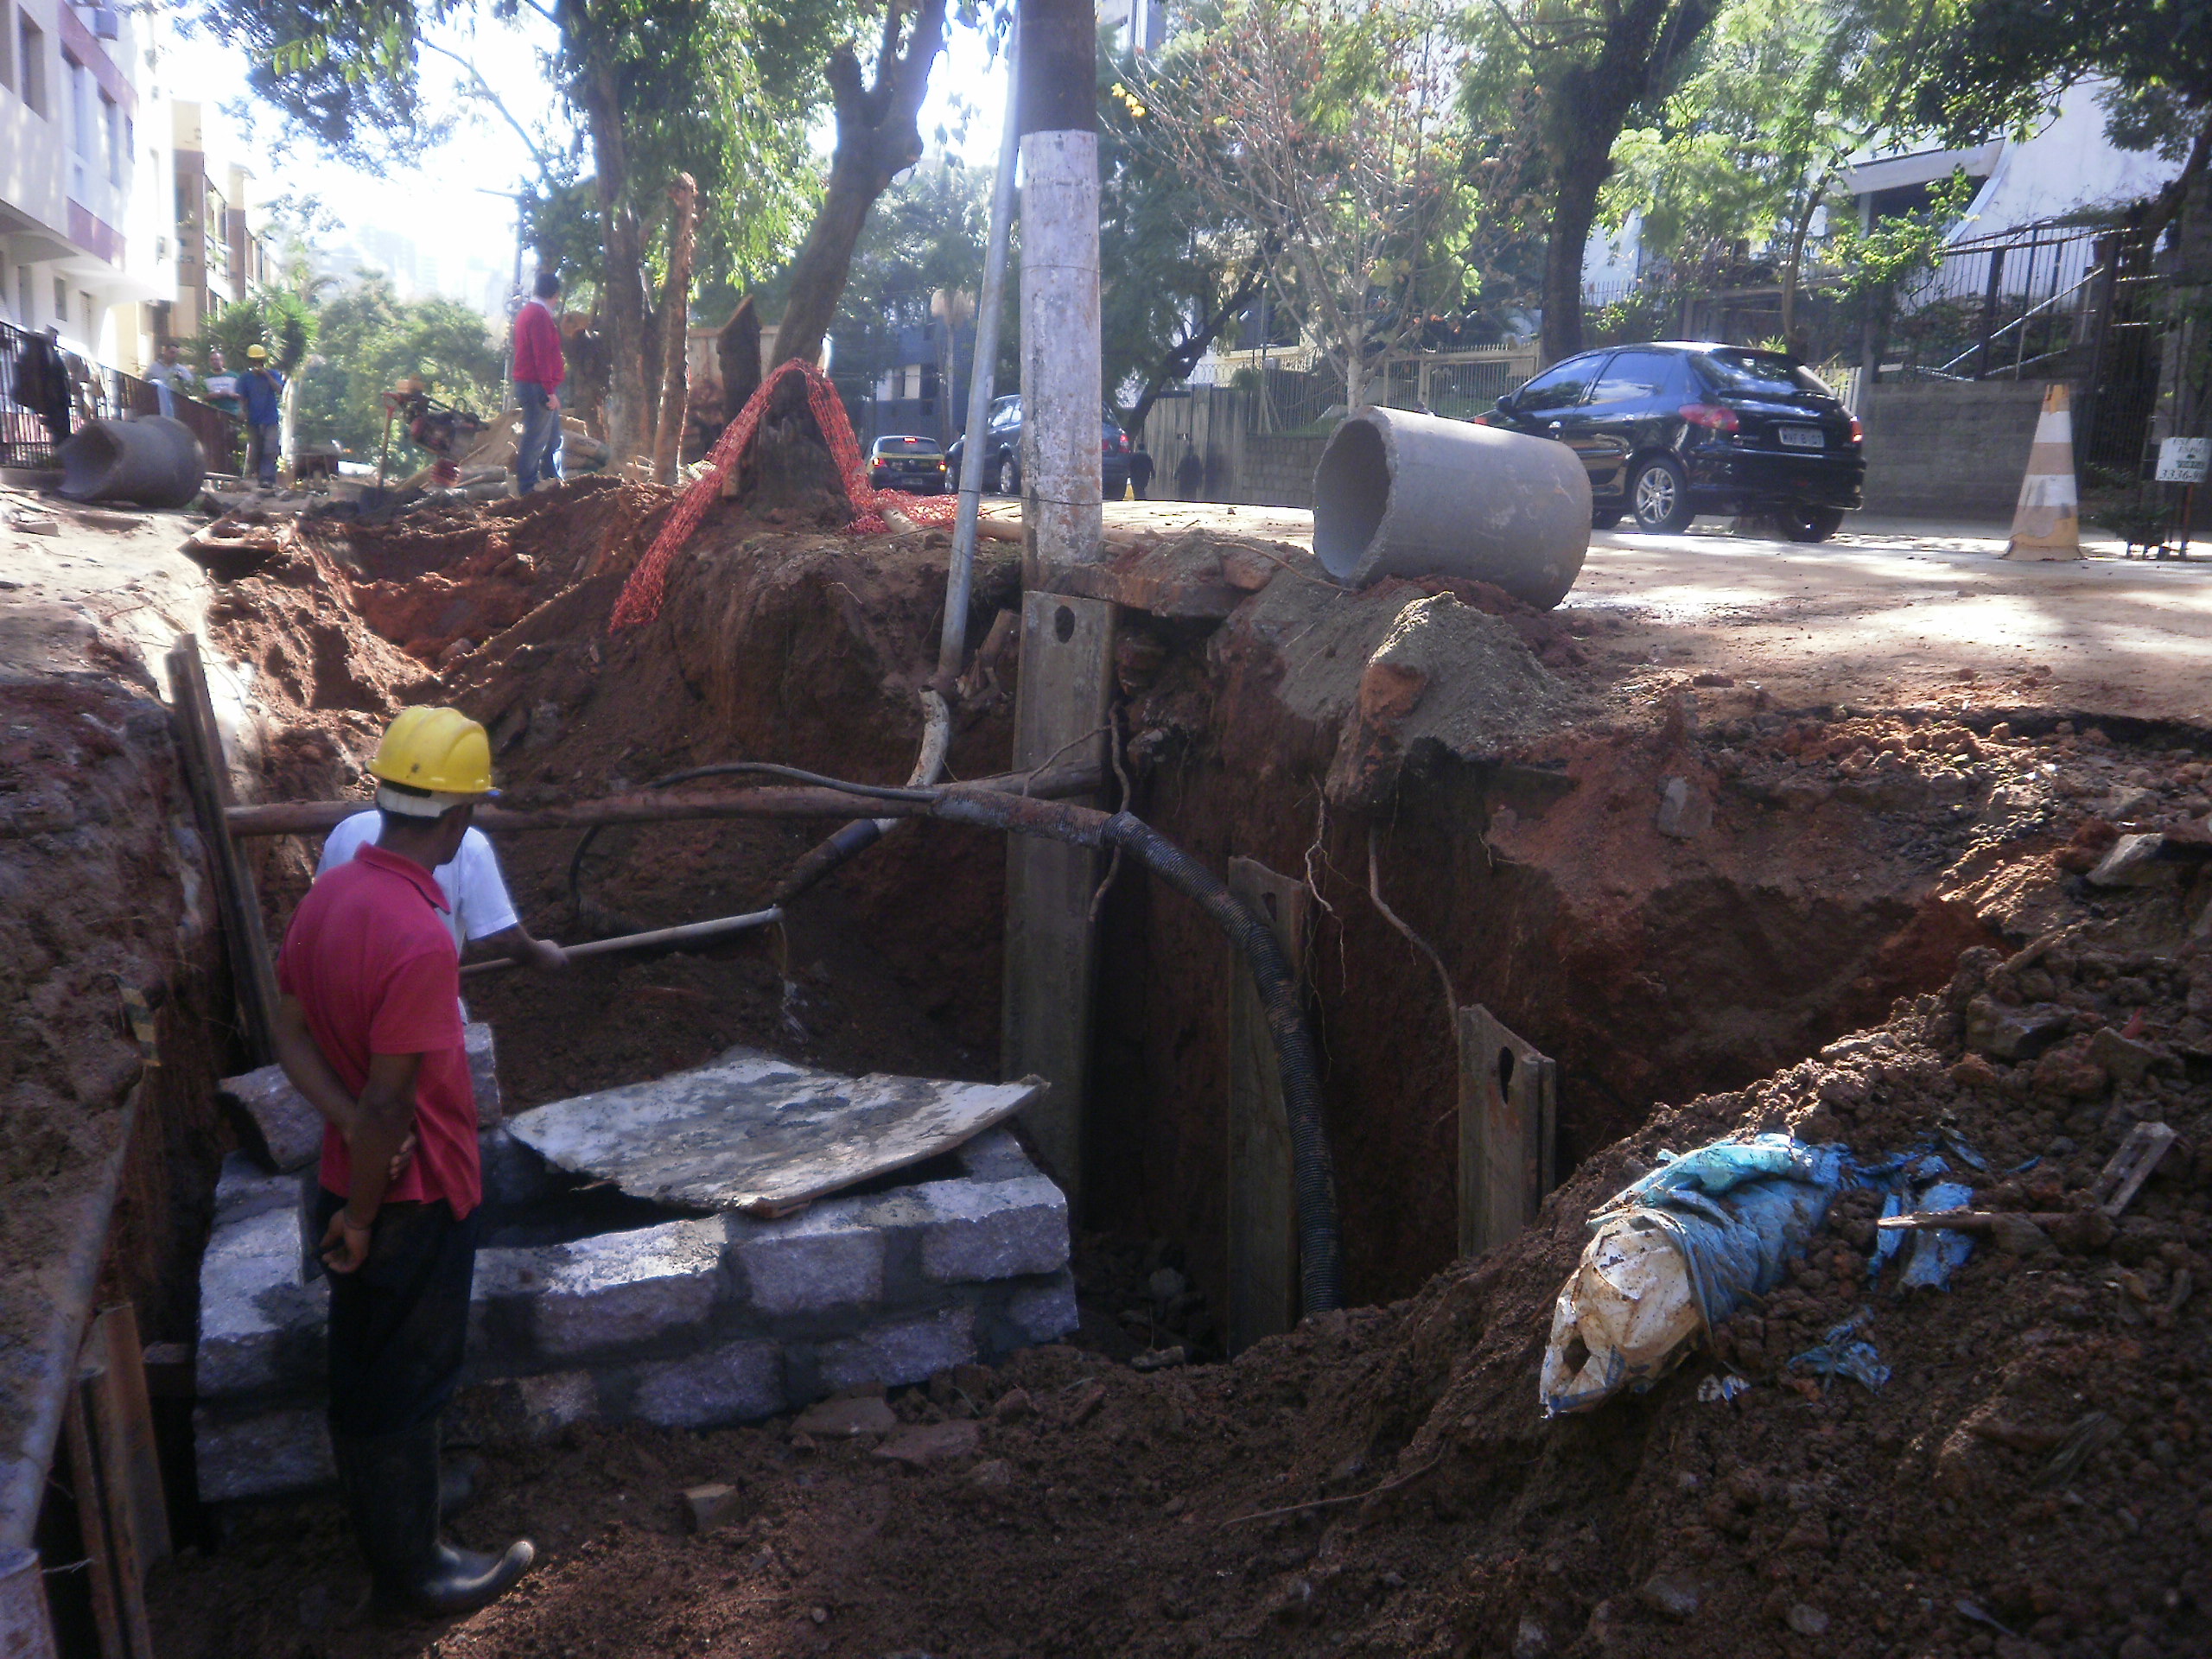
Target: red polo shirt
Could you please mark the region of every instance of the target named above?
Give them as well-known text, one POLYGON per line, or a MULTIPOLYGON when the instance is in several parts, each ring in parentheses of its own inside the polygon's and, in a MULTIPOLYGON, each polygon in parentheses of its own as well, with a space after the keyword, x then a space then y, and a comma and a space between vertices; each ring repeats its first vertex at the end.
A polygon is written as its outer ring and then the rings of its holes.
MULTIPOLYGON (((316 880, 288 927, 277 967, 280 990, 301 1001, 313 1039, 346 1089, 358 1096, 366 1081, 371 1054, 422 1054, 416 1087, 416 1152, 399 1181, 386 1189, 388 1201, 446 1199, 458 1217, 471 1212, 482 1196, 476 1117, 459 1004, 458 960, 442 890, 429 870, 371 843, 316 880)), ((350 1161, 344 1141, 334 1125, 327 1128, 320 1172, 321 1185, 340 1196, 350 1195, 350 1161)))

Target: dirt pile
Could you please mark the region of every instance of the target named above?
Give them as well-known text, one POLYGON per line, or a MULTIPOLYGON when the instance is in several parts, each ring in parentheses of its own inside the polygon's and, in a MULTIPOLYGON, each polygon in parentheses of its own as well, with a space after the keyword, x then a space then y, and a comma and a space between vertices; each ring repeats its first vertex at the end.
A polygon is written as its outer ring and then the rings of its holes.
MULTIPOLYGON (((2148 1659, 2202 1651, 2212 1636, 2204 1389, 2212 1362, 2201 1300, 2212 1263, 2212 963, 2201 945, 2149 951, 2112 941, 2156 925, 2158 897, 2140 897, 2022 957, 1969 952, 1948 989, 1751 1089, 1693 1100, 1591 1159, 1515 1246, 1445 1273, 1406 1303, 1322 1318, 1226 1365, 1145 1374, 1071 1348, 1033 1351, 995 1373, 952 1373, 894 1402, 905 1422, 976 1421, 974 1446, 914 1468, 873 1440, 818 1440, 782 1424, 696 1435, 590 1430, 494 1452, 494 1501, 466 1530, 532 1528, 552 1557, 511 1600, 438 1636, 442 1654, 488 1659, 527 1656, 1322 1653, 1556 1656, 2004 1655, 2004 1659, 2148 1659), (1984 1209, 2075 1210, 2129 1126, 2155 1117, 2183 1137, 2106 1240, 2088 1228, 2003 1250, 1982 1244, 1942 1293, 1870 1286, 1871 1198, 1847 1194, 1786 1284, 1722 1326, 1717 1346, 1643 1395, 1551 1423, 1538 1414, 1535 1375, 1552 1296, 1580 1250, 1587 1213, 1669 1148, 1763 1128, 1846 1141, 1864 1156, 1935 1147, 1984 1209), (1878 1392, 1790 1363, 1859 1311, 1892 1377, 1878 1392), (2043 1053, 1988 1055, 1991 1011, 2039 1003, 2064 1011, 2043 1053), (709 1479, 739 1489, 733 1522, 688 1536, 677 1493, 709 1479), (1725 1373, 1751 1385, 1728 1402, 1700 1386, 1725 1373)), ((427 1651, 428 1633, 377 1630, 346 1613, 354 1583, 334 1511, 313 1505, 248 1520, 221 1561, 181 1564, 161 1586, 165 1635, 178 1653, 391 1655, 427 1651)))

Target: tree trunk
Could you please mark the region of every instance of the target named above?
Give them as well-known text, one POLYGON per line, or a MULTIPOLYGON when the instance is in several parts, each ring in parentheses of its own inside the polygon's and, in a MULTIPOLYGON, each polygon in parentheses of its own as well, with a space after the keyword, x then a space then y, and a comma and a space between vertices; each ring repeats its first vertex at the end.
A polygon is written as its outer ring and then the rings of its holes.
POLYGON ((1548 242, 1541 328, 1542 359, 1548 365, 1583 350, 1582 276, 1585 254, 1596 211, 1599 194, 1610 167, 1610 137, 1594 155, 1586 150, 1573 158, 1557 175, 1554 216, 1548 242))
POLYGON ((1224 328, 1237 318, 1259 294, 1266 278, 1264 263, 1255 263, 1236 289, 1195 332, 1174 347, 1154 370, 1129 414, 1127 427, 1133 435, 1141 434, 1148 412, 1169 380, 1186 378, 1224 328))
POLYGON ((717 337, 717 357, 723 388, 723 421, 734 421, 762 381, 761 330, 754 302, 749 295, 742 300, 717 337))
POLYGON ((836 139, 825 199, 793 266, 787 305, 775 340, 774 360, 817 359, 847 283, 853 251, 872 206, 897 175, 918 161, 925 149, 916 120, 933 63, 944 43, 945 0, 918 0, 912 32, 900 52, 904 0, 888 0, 873 86, 864 85, 860 64, 849 48, 840 48, 826 67, 836 111, 836 139))
POLYGON ((670 265, 662 307, 664 361, 654 453, 654 473, 657 482, 673 486, 678 471, 688 408, 688 297, 692 275, 695 249, 696 184, 690 174, 680 174, 670 193, 673 207, 670 265))
POLYGON ((625 202, 628 170, 619 84, 613 65, 597 51, 588 54, 580 86, 594 155, 597 200, 601 215, 604 243, 603 316, 610 364, 604 416, 613 467, 643 453, 650 427, 650 397, 645 385, 645 282, 642 245, 635 219, 625 202))

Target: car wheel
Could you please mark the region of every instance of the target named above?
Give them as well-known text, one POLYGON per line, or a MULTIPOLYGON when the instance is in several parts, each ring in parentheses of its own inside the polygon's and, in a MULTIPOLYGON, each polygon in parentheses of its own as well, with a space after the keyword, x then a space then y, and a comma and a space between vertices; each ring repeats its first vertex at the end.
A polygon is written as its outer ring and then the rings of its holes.
POLYGON ((1007 496, 1017 496, 1020 493, 1020 474, 1015 459, 1010 454, 1001 458, 997 471, 997 493, 1007 496))
POLYGON ((1632 514, 1639 529, 1654 533, 1676 533, 1687 528, 1693 517, 1686 479, 1681 466, 1669 456, 1657 456, 1645 461, 1636 472, 1630 493, 1632 514))
POLYGON ((1611 530, 1618 524, 1624 516, 1620 510, 1598 509, 1593 511, 1592 519, 1592 529, 1596 531, 1611 530))
POLYGON ((1840 509, 1790 506, 1781 510, 1777 516, 1788 539, 1798 543, 1817 543, 1827 539, 1841 526, 1845 514, 1840 509))

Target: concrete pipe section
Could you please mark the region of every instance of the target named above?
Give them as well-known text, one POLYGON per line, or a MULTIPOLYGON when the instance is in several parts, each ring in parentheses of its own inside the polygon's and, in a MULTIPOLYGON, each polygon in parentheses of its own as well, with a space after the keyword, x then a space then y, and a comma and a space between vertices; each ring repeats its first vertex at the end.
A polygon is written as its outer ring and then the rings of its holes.
POLYGON ((152 508, 177 508, 190 505, 201 493, 206 470, 205 453, 192 430, 178 420, 148 416, 126 422, 104 418, 90 422, 67 440, 57 453, 65 474, 60 493, 69 499, 87 503, 122 501, 152 508))
POLYGON ((1313 550, 1329 575, 1349 586, 1363 587, 1384 576, 1441 575, 1487 581, 1539 609, 1556 606, 1570 590, 1583 563, 1592 528, 1592 496, 1586 474, 1575 452, 1560 443, 1449 419, 1385 408, 1368 408, 1340 423, 1315 468, 1313 550))

